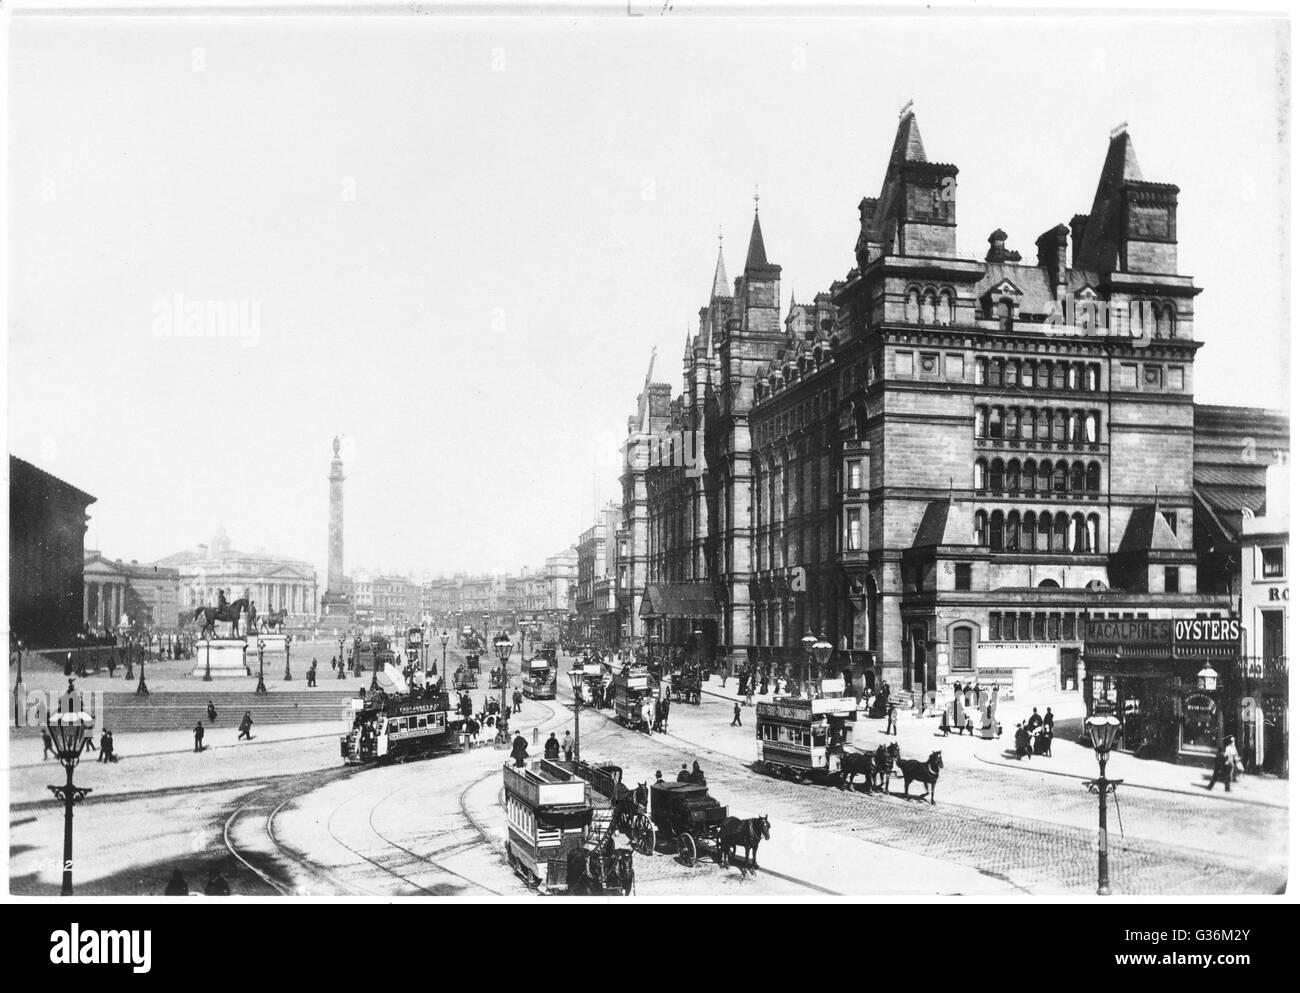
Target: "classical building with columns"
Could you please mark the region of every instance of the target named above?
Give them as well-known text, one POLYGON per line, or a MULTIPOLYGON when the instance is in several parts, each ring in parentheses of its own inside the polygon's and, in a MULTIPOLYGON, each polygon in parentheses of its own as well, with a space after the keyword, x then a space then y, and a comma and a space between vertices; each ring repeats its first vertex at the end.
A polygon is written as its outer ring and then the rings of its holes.
POLYGON ((141 626, 160 631, 173 631, 179 627, 179 573, 177 569, 153 564, 142 565, 134 560, 125 564, 121 559, 109 560, 97 550, 86 549, 83 574, 84 602, 83 621, 92 630, 118 630, 124 614, 132 627, 141 626))
POLYGON ((272 554, 264 551, 246 552, 233 549, 224 529, 220 529, 210 544, 202 544, 193 550, 180 552, 158 561, 155 565, 177 569, 181 610, 191 610, 197 606, 215 604, 218 589, 224 590, 228 601, 248 595, 261 615, 287 609, 286 626, 290 628, 309 628, 315 625, 319 607, 316 573, 311 563, 272 554))

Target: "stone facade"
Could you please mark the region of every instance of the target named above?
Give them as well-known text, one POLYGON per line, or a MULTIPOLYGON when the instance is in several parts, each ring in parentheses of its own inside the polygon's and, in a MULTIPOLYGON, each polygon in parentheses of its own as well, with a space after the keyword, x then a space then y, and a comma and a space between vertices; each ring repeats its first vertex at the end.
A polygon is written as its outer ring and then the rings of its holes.
POLYGON ((181 624, 179 592, 180 580, 178 570, 156 565, 141 565, 133 559, 130 563, 105 558, 96 550, 86 550, 84 565, 84 622, 93 631, 117 631, 125 614, 131 627, 147 628, 159 631, 176 631, 181 624))

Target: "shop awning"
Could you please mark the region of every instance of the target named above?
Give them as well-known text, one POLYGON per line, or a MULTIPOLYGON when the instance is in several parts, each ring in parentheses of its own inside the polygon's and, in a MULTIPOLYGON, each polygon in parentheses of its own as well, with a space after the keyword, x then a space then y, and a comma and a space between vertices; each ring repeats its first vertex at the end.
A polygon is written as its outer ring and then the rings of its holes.
POLYGON ((642 601, 639 613, 641 617, 655 618, 717 620, 718 608, 710 583, 675 583, 670 584, 650 584, 642 601))

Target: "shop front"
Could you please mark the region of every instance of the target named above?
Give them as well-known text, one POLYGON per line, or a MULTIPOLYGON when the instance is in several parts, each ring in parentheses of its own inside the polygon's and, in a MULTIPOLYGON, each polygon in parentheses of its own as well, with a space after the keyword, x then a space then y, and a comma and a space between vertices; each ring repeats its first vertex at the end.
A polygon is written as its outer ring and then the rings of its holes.
POLYGON ((1087 627, 1083 659, 1085 668, 1084 699, 1089 713, 1107 709, 1122 721, 1118 749, 1142 757, 1210 765, 1227 729, 1228 707, 1238 691, 1231 683, 1235 655, 1239 650, 1239 626, 1235 620, 1213 622, 1165 619, 1159 620, 1090 621, 1087 627))

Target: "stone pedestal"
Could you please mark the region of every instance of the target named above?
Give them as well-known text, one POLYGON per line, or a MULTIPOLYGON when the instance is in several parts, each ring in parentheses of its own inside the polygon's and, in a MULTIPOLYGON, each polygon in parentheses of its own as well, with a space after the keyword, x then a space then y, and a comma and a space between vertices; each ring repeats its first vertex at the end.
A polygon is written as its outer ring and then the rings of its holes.
POLYGON ((202 678, 210 670, 212 679, 229 678, 246 678, 249 673, 245 665, 255 659, 246 659, 245 654, 246 642, 242 639, 211 639, 197 641, 194 646, 194 666, 191 672, 192 677, 202 678))
POLYGON ((247 641, 249 668, 255 672, 258 664, 257 657, 259 637, 263 645, 263 665, 265 670, 270 673, 276 665, 282 671, 284 666, 287 650, 287 635, 280 633, 265 633, 261 635, 249 635, 247 641))

